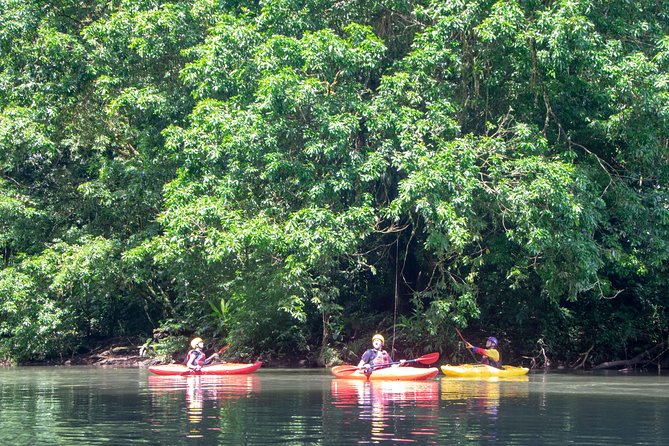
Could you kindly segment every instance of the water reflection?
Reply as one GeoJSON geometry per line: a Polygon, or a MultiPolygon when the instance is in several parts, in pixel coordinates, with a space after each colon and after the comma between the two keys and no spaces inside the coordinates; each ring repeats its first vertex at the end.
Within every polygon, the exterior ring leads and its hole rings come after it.
{"type": "MultiPolygon", "coordinates": [[[[167,408],[173,406],[174,396],[183,395],[185,400],[185,408],[188,427],[186,437],[193,438],[200,438],[204,436],[202,423],[204,419],[205,402],[209,402],[212,408],[221,410],[225,404],[231,400],[248,397],[255,393],[259,393],[261,387],[259,379],[253,375],[234,375],[220,376],[206,375],[184,376],[170,376],[150,375],[148,379],[149,389],[155,404],[160,405],[164,400],[167,408]],[[167,394],[171,396],[167,402],[163,399],[167,394]]],[[[204,430],[220,430],[220,427],[205,426],[204,430]]],[[[162,426],[153,426],[158,430],[162,426]]]]}
{"type": "Polygon", "coordinates": [[[424,382],[370,382],[333,379],[329,373],[313,370],[264,370],[248,376],[224,376],[176,377],[149,375],[146,370],[82,368],[30,368],[0,369],[0,445],[25,446],[46,445],[119,446],[134,445],[207,446],[252,444],[313,446],[393,443],[480,445],[586,444],[595,446],[664,445],[669,437],[669,378],[665,376],[606,376],[563,374],[533,374],[522,380],[469,380],[444,377],[424,382]]]}
{"type": "Polygon", "coordinates": [[[527,376],[516,377],[500,378],[495,377],[471,379],[446,377],[441,377],[441,400],[464,404],[465,409],[478,413],[486,414],[496,418],[502,398],[529,398],[529,380],[527,376]]]}
{"type": "MultiPolygon", "coordinates": [[[[361,435],[357,443],[376,443],[388,440],[395,442],[407,441],[428,444],[433,443],[432,439],[435,435],[438,416],[439,392],[439,381],[366,381],[339,379],[333,379],[331,385],[332,405],[341,411],[339,425],[359,429],[359,425],[369,424],[368,435],[361,435]]],[[[365,431],[361,429],[359,434],[365,431]]]]}

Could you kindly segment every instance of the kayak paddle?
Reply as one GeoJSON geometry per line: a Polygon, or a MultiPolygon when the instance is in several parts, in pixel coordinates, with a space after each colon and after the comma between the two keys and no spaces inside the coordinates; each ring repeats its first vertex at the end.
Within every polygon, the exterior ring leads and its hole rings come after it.
{"type": "MultiPolygon", "coordinates": [[[[210,357],[206,359],[205,364],[208,365],[215,359],[217,359],[218,360],[219,356],[224,352],[230,347],[230,344],[227,344],[220,349],[215,353],[210,356],[210,357]]],[[[224,363],[227,361],[221,361],[220,362],[224,363]]]]}
{"type": "Polygon", "coordinates": [[[455,328],[455,330],[463,342],[467,344],[470,344],[463,336],[460,331],[459,331],[457,327],[453,327],[455,328]]]}
{"type": "MultiPolygon", "coordinates": [[[[404,363],[416,362],[423,364],[431,364],[435,362],[439,359],[439,352],[434,352],[422,356],[418,358],[404,361],[404,363]]],[[[342,366],[338,371],[341,375],[349,375],[354,373],[360,369],[356,366],[350,366],[346,367],[342,366]]],[[[396,364],[400,364],[400,361],[396,361],[389,363],[376,365],[372,366],[372,370],[375,368],[384,367],[396,364]]]]}
{"type": "MultiPolygon", "coordinates": [[[[461,339],[465,344],[472,345],[472,344],[467,341],[460,332],[457,327],[454,327],[457,333],[461,339]]],[[[478,363],[479,362],[474,354],[471,350],[467,349],[473,357],[474,361],[478,363]]]]}
{"type": "MultiPolygon", "coordinates": [[[[439,359],[439,352],[434,352],[422,356],[418,358],[404,361],[404,364],[408,363],[417,362],[423,364],[431,364],[435,362],[439,359]]],[[[400,361],[396,361],[390,363],[374,365],[373,364],[372,368],[376,368],[388,366],[395,364],[400,364],[400,361]]]]}

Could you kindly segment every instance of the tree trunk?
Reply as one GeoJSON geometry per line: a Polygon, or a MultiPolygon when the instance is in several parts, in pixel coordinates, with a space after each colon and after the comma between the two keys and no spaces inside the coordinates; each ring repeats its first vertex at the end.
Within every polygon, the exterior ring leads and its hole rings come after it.
{"type": "Polygon", "coordinates": [[[650,356],[659,349],[664,346],[664,343],[661,343],[647,350],[628,360],[623,360],[604,362],[592,368],[595,370],[602,369],[625,368],[640,365],[646,365],[659,358],[657,356],[653,358],[650,356]]]}

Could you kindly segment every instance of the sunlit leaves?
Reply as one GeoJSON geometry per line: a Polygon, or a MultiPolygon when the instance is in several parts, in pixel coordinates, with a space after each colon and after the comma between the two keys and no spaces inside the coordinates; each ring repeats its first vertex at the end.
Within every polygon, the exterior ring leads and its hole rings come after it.
{"type": "Polygon", "coordinates": [[[115,298],[109,297],[116,272],[111,257],[114,251],[112,243],[101,239],[85,239],[79,244],[58,243],[44,251],[38,256],[28,259],[13,267],[0,271],[0,291],[3,296],[0,300],[0,333],[4,339],[0,343],[0,353],[22,360],[42,358],[72,350],[87,331],[92,329],[99,333],[108,333],[109,327],[100,326],[119,316],[113,316],[115,298]]]}
{"type": "Polygon", "coordinates": [[[35,245],[34,238],[39,226],[38,221],[46,221],[45,217],[39,209],[35,207],[35,203],[31,203],[30,198],[19,194],[10,187],[8,183],[0,185],[0,245],[4,250],[6,254],[5,262],[7,261],[10,253],[19,252],[31,252],[39,249],[40,247],[35,245]]]}
{"type": "Polygon", "coordinates": [[[13,107],[2,110],[0,117],[0,160],[3,171],[11,172],[15,166],[20,169],[32,165],[38,169],[45,164],[49,164],[57,154],[56,145],[51,139],[46,126],[40,121],[36,112],[28,108],[17,108],[13,107]]]}
{"type": "Polygon", "coordinates": [[[73,345],[77,337],[76,328],[70,324],[68,310],[56,300],[50,299],[40,290],[40,283],[34,281],[31,275],[12,268],[0,270],[0,355],[4,358],[11,358],[15,361],[24,361],[32,359],[43,359],[53,354],[65,351],[73,345]]]}
{"type": "MultiPolygon", "coordinates": [[[[277,339],[281,350],[309,351],[309,343],[345,339],[347,324],[382,324],[397,289],[401,312],[442,346],[450,340],[444,328],[452,321],[462,327],[480,317],[483,324],[526,331],[518,335],[549,341],[563,329],[578,342],[588,320],[609,324],[622,317],[626,337],[640,316],[625,309],[640,307],[659,328],[664,306],[660,301],[669,257],[667,142],[669,138],[669,50],[666,7],[657,1],[616,2],[565,0],[548,2],[508,1],[377,0],[348,2],[313,0],[214,1],[8,2],[0,4],[0,229],[5,262],[2,310],[12,323],[22,323],[30,310],[39,315],[24,333],[34,333],[36,347],[20,344],[35,357],[74,348],[82,337],[127,330],[158,314],[154,324],[177,319],[181,328],[235,336],[267,354],[277,339]],[[144,308],[122,326],[114,319],[141,301],[144,308]],[[39,326],[62,334],[64,325],[76,326],[51,345],[39,326]],[[610,304],[587,306],[622,291],[610,304]],[[608,314],[582,316],[595,308],[608,314]]],[[[1,329],[8,340],[23,334],[6,323],[1,329]]],[[[20,345],[6,342],[3,353],[20,345]]]]}
{"type": "Polygon", "coordinates": [[[496,40],[508,36],[514,40],[519,33],[518,27],[523,25],[525,22],[524,12],[518,2],[514,1],[499,1],[492,6],[489,16],[484,19],[476,28],[477,33],[483,42],[496,40]]]}
{"type": "Polygon", "coordinates": [[[202,44],[185,51],[185,54],[194,61],[186,64],[180,75],[186,84],[194,86],[194,95],[200,99],[208,97],[229,97],[237,95],[245,95],[252,91],[254,81],[258,73],[253,57],[253,52],[261,38],[254,24],[246,22],[241,19],[237,20],[233,17],[223,16],[211,30],[202,44]]]}
{"type": "Polygon", "coordinates": [[[543,11],[539,15],[537,23],[539,33],[535,35],[540,49],[537,54],[539,58],[546,66],[548,75],[555,76],[563,75],[583,64],[589,65],[597,62],[596,53],[598,47],[602,44],[600,34],[596,32],[594,25],[587,15],[590,6],[588,2],[567,0],[556,2],[554,6],[543,11]]]}

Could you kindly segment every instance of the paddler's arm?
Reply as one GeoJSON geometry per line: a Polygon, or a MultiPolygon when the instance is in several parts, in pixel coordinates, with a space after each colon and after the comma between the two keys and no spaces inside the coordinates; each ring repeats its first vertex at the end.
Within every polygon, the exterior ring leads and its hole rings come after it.
{"type": "Polygon", "coordinates": [[[499,361],[500,353],[495,349],[485,349],[478,347],[473,346],[467,342],[466,348],[471,349],[471,351],[475,353],[489,358],[494,361],[499,361]]]}
{"type": "Polygon", "coordinates": [[[362,370],[363,369],[367,369],[371,368],[371,364],[369,364],[371,354],[369,350],[367,350],[362,356],[361,360],[358,365],[357,367],[362,370]]]}
{"type": "Polygon", "coordinates": [[[194,352],[189,355],[189,359],[187,365],[188,368],[195,371],[199,370],[199,368],[194,362],[197,358],[197,354],[194,352]]]}

